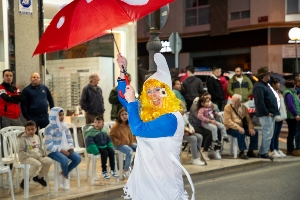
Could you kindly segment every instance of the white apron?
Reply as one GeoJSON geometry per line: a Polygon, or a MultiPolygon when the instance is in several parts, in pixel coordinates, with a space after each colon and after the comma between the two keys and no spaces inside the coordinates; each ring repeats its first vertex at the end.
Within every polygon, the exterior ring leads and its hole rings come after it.
{"type": "Polygon", "coordinates": [[[177,129],[173,137],[150,138],[136,137],[138,146],[136,151],[134,163],[134,168],[124,188],[125,195],[124,199],[141,200],[188,200],[188,195],[184,189],[184,185],[182,175],[182,170],[184,170],[192,188],[193,194],[191,199],[194,200],[194,187],[190,176],[180,163],[180,154],[184,129],[184,124],[182,116],[179,112],[175,112],[174,115],[176,116],[178,123],[177,129]]]}

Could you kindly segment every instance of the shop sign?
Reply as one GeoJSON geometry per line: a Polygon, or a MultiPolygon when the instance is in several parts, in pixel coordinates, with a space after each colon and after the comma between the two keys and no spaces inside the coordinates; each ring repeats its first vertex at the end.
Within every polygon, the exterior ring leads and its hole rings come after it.
{"type": "Polygon", "coordinates": [[[32,15],[32,0],[19,0],[19,13],[23,14],[32,15]]]}

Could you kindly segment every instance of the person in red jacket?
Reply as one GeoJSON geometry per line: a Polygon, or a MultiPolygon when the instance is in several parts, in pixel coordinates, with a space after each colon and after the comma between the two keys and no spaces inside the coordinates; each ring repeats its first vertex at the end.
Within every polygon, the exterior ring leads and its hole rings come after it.
{"type": "Polygon", "coordinates": [[[10,126],[23,126],[23,125],[20,119],[20,112],[21,114],[20,108],[18,104],[22,100],[22,96],[19,90],[13,83],[13,74],[12,70],[8,69],[7,69],[3,71],[3,82],[0,86],[0,110],[1,124],[1,128],[7,127],[10,126]]]}

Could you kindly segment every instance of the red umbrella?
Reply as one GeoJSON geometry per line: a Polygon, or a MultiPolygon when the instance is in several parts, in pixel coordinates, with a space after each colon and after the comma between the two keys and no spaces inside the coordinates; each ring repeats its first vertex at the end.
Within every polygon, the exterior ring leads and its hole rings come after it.
{"type": "Polygon", "coordinates": [[[54,17],[50,24],[47,28],[35,50],[33,55],[60,50],[64,50],[106,34],[105,31],[141,18],[169,3],[176,0],[74,0],[59,11],[54,17]]]}

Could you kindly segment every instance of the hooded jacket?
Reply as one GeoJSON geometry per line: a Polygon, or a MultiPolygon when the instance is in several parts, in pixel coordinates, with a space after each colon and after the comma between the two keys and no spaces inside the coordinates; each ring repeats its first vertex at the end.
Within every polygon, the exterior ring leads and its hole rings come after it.
{"type": "MultiPolygon", "coordinates": [[[[49,124],[45,129],[44,133],[45,137],[44,139],[45,147],[47,155],[53,152],[60,152],[63,147],[61,147],[63,134],[67,135],[66,136],[67,142],[69,146],[68,148],[74,148],[74,143],[68,127],[66,123],[65,124],[65,120],[62,122],[59,121],[59,112],[64,110],[62,108],[58,107],[54,107],[50,110],[49,117],[49,124]]],[[[69,150],[65,147],[64,148],[65,150],[69,150]]]]}
{"type": "Polygon", "coordinates": [[[18,135],[18,154],[20,162],[22,163],[25,159],[30,158],[40,159],[42,155],[42,150],[39,137],[37,135],[33,135],[33,137],[29,136],[24,132],[23,132],[18,135]]]}
{"type": "Polygon", "coordinates": [[[116,122],[112,128],[111,128],[110,132],[110,136],[115,146],[126,145],[131,146],[134,142],[135,144],[135,139],[130,129],[129,124],[125,124],[117,122],[116,122]]]}
{"type": "Polygon", "coordinates": [[[191,76],[187,78],[183,81],[183,87],[184,95],[185,99],[192,100],[193,100],[200,95],[199,94],[203,93],[203,84],[200,78],[198,78],[195,76],[191,76]]]}

